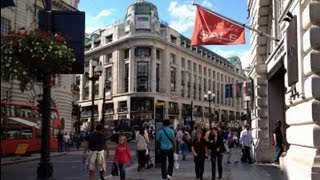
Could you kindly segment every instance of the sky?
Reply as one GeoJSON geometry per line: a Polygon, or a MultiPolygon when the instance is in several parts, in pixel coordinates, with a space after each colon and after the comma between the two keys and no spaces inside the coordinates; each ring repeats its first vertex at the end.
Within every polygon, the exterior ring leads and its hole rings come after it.
{"type": "MultiPolygon", "coordinates": [[[[169,26],[185,36],[191,39],[194,23],[196,7],[191,4],[194,2],[225,16],[233,19],[244,24],[249,25],[249,22],[247,8],[247,0],[198,0],[194,1],[190,0],[148,0],[152,3],[157,6],[158,10],[159,18],[163,21],[167,22],[169,26]]],[[[90,33],[98,29],[102,29],[112,24],[123,20],[126,14],[128,6],[134,3],[136,0],[119,0],[115,1],[107,0],[80,0],[78,8],[80,11],[84,11],[86,16],[86,33],[90,33]]],[[[206,45],[205,47],[226,58],[232,56],[236,56],[240,57],[243,69],[248,66],[250,62],[250,33],[246,28],[246,44],[238,45],[206,45]]]]}

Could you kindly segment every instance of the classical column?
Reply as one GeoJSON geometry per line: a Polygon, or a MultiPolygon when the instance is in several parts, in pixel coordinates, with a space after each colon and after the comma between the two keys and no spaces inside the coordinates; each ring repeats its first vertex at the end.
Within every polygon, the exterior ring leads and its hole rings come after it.
{"type": "MultiPolygon", "coordinates": [[[[268,114],[268,92],[267,83],[268,83],[266,71],[268,67],[262,63],[257,65],[256,65],[254,70],[250,76],[253,80],[253,95],[250,100],[249,105],[251,117],[252,134],[254,141],[255,145],[252,149],[255,160],[259,162],[270,162],[272,158],[273,154],[271,151],[273,147],[269,145],[272,139],[273,138],[269,136],[270,132],[270,126],[268,114]]],[[[259,63],[259,61],[256,62],[259,63]]]]}
{"type": "Polygon", "coordinates": [[[80,75],[80,79],[79,92],[79,100],[80,102],[83,101],[84,97],[84,87],[85,81],[84,83],[85,79],[84,75],[80,75]]]}
{"type": "Polygon", "coordinates": [[[135,82],[136,76],[135,77],[136,72],[135,74],[136,69],[135,64],[135,57],[134,53],[135,47],[131,47],[130,49],[129,64],[129,93],[131,93],[135,91],[136,81],[135,82]]]}
{"type": "Polygon", "coordinates": [[[149,80],[151,87],[151,89],[150,87],[152,93],[155,93],[156,91],[156,82],[157,84],[156,77],[156,60],[157,62],[156,55],[156,47],[152,47],[152,54],[151,52],[152,56],[150,66],[149,76],[149,80]]]}

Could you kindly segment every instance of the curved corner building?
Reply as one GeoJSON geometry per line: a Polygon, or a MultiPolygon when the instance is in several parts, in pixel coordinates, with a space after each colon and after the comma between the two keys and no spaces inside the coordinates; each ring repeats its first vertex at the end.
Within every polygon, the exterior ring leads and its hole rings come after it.
{"type": "Polygon", "coordinates": [[[107,124],[115,120],[128,119],[132,120],[153,121],[156,115],[155,107],[164,107],[163,117],[170,119],[172,123],[187,123],[191,120],[204,126],[208,126],[209,110],[209,102],[204,100],[204,94],[210,90],[216,95],[211,102],[211,111],[213,120],[235,126],[239,124],[240,117],[244,113],[241,92],[236,93],[236,84],[240,85],[245,80],[239,57],[233,57],[228,60],[204,47],[190,46],[191,40],[183,36],[159,19],[157,7],[148,1],[137,1],[129,6],[124,20],[116,23],[111,26],[88,35],[86,41],[85,64],[91,77],[92,71],[91,64],[92,60],[97,60],[103,67],[103,72],[98,81],[94,84],[95,88],[94,97],[91,98],[92,86],[92,81],[88,81],[85,75],[79,75],[80,95],[79,103],[83,108],[82,119],[89,120],[91,113],[92,98],[94,98],[95,121],[100,121],[102,117],[102,104],[105,103],[105,119],[107,124]],[[225,98],[225,87],[228,83],[233,85],[232,97],[225,98]],[[105,89],[105,101],[103,102],[104,87],[105,89]]]}

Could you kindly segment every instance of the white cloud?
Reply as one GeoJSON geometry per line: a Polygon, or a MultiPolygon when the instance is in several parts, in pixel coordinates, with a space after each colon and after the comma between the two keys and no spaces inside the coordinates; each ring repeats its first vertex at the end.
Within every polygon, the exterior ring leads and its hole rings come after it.
{"type": "Polygon", "coordinates": [[[170,3],[168,10],[170,14],[171,18],[171,21],[169,22],[169,26],[174,29],[181,33],[189,30],[192,29],[193,25],[194,25],[195,11],[195,6],[191,5],[193,4],[189,2],[184,4],[180,4],[176,1],[174,1],[170,3]]]}
{"type": "Polygon", "coordinates": [[[250,53],[250,50],[245,51],[241,52],[239,56],[242,64],[243,69],[244,68],[248,67],[252,60],[252,57],[250,53]]]}
{"type": "MultiPolygon", "coordinates": [[[[193,30],[195,15],[196,10],[196,6],[193,5],[193,1],[184,1],[183,3],[176,1],[171,1],[169,5],[168,11],[171,18],[169,24],[170,27],[176,30],[180,33],[186,32],[190,30],[192,31],[193,30]]],[[[213,4],[208,0],[203,0],[200,4],[210,9],[213,8],[213,4]]]]}
{"type": "Polygon", "coordinates": [[[112,10],[110,9],[104,9],[101,11],[100,12],[97,16],[93,17],[93,19],[98,20],[103,17],[106,17],[112,14],[112,10]]]}
{"type": "Polygon", "coordinates": [[[95,15],[86,15],[86,28],[85,32],[87,33],[91,33],[96,30],[105,28],[105,27],[113,22],[111,21],[115,18],[110,18],[110,16],[114,17],[116,12],[116,10],[112,9],[104,9],[95,15]],[[108,17],[109,18],[104,18],[104,17],[108,17]]]}
{"type": "Polygon", "coordinates": [[[203,6],[208,8],[212,8],[213,6],[211,2],[207,0],[205,0],[200,4],[203,6]]]}

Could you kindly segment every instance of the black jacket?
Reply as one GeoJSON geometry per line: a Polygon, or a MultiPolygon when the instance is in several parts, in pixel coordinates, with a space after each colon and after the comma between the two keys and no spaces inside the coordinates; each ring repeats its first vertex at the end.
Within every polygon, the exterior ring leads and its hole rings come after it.
{"type": "Polygon", "coordinates": [[[209,135],[208,141],[209,140],[208,144],[208,148],[211,152],[211,155],[215,155],[220,154],[225,152],[226,150],[224,146],[223,137],[220,135],[217,136],[217,140],[215,142],[215,134],[214,136],[211,132],[209,135]],[[219,152],[218,150],[219,147],[219,152]]]}

